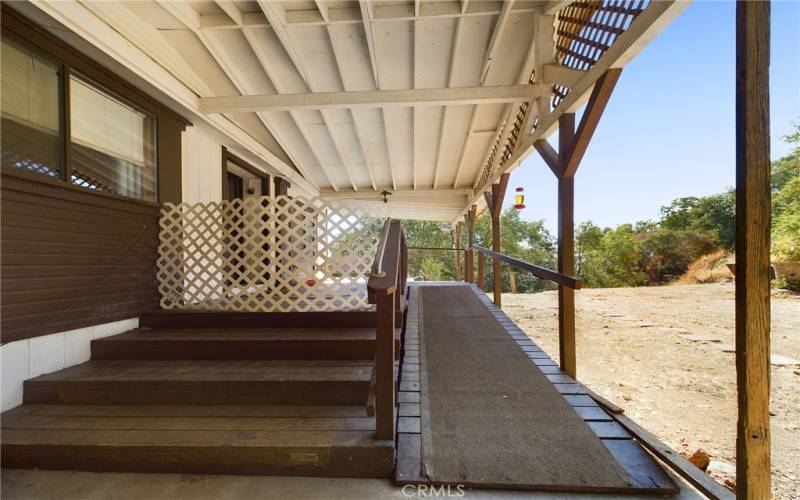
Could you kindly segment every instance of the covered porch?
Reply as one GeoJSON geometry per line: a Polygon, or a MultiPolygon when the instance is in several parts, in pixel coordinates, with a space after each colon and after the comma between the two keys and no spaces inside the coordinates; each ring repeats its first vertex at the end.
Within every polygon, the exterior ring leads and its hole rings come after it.
{"type": "MultiPolygon", "coordinates": [[[[3,399],[2,467],[103,472],[304,476],[389,479],[397,486],[486,488],[548,492],[731,497],[730,493],[576,380],[575,319],[574,179],[624,66],[687,6],[685,2],[636,0],[460,2],[188,1],[22,2],[3,6],[4,49],[17,51],[20,76],[47,60],[53,99],[43,117],[2,115],[19,128],[13,141],[21,160],[3,164],[4,357],[16,361],[12,396],[3,399]],[[500,215],[511,172],[535,150],[559,182],[558,268],[546,269],[501,253],[500,215]],[[501,312],[500,268],[505,263],[550,281],[559,288],[559,365],[501,312]],[[457,283],[409,283],[403,219],[433,220],[467,230],[467,249],[457,248],[457,283]],[[122,148],[95,125],[73,147],[71,122],[81,123],[80,101],[72,107],[69,90],[85,79],[99,98],[126,111],[133,139],[122,148]],[[54,131],[52,159],[31,154],[22,138],[44,120],[54,131]],[[492,249],[475,246],[471,237],[478,212],[491,215],[492,249]],[[118,182],[119,149],[124,149],[133,181],[118,182]],[[493,302],[484,294],[486,258],[494,268],[493,302]],[[56,361],[33,369],[31,360],[55,353],[56,361]],[[67,362],[68,337],[82,350],[67,362]],[[556,146],[547,141],[558,130],[556,146]]],[[[737,36],[737,371],[739,375],[739,494],[750,499],[769,496],[768,329],[769,170],[766,123],[769,3],[741,3],[737,36]]]]}

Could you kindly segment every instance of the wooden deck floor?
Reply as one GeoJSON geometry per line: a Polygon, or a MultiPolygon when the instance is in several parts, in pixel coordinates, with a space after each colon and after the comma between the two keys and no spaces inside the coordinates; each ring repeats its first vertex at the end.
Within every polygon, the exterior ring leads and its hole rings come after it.
{"type": "MultiPolygon", "coordinates": [[[[434,484],[426,473],[424,446],[432,446],[422,416],[427,388],[420,382],[426,378],[424,358],[420,359],[420,343],[425,333],[424,321],[420,314],[420,288],[426,286],[470,286],[486,308],[486,314],[494,318],[505,330],[519,348],[552,384],[608,450],[618,464],[628,475],[628,481],[631,487],[619,492],[669,494],[677,492],[676,485],[654,460],[631,435],[588,395],[585,388],[560,370],[559,366],[522,331],[475,286],[462,283],[416,283],[411,287],[402,362],[399,397],[400,405],[398,427],[398,440],[396,480],[399,484],[434,484]]],[[[552,453],[567,452],[555,448],[552,453]]],[[[509,484],[496,486],[508,488],[509,484]]],[[[491,488],[492,483],[482,485],[491,488]]]]}

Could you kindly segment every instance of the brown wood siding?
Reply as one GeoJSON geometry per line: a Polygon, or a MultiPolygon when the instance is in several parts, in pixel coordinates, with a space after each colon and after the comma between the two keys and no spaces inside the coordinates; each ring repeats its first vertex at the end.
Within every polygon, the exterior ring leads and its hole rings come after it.
{"type": "MultiPolygon", "coordinates": [[[[138,316],[145,311],[157,310],[159,306],[156,273],[158,234],[158,205],[105,192],[100,192],[67,183],[68,173],[59,180],[14,169],[3,169],[0,207],[0,344],[138,316]]],[[[157,116],[158,201],[181,202],[181,134],[188,122],[168,108],[29,21],[4,3],[1,17],[3,33],[61,63],[64,67],[81,73],[118,96],[157,116]]],[[[65,142],[65,169],[69,168],[69,143],[65,142]]],[[[69,120],[65,119],[64,129],[67,137],[69,120]]]]}
{"type": "Polygon", "coordinates": [[[88,191],[61,183],[42,182],[17,173],[3,171],[0,199],[0,273],[0,339],[1,343],[139,316],[143,312],[158,309],[156,266],[158,238],[158,206],[88,191]]]}

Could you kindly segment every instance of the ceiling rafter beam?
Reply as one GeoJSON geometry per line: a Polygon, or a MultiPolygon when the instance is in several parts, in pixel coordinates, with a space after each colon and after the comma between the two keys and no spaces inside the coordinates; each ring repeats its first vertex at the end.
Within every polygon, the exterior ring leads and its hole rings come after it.
{"type": "Polygon", "coordinates": [[[336,92],[320,92],[208,97],[201,98],[201,108],[207,113],[252,112],[259,111],[292,111],[304,109],[341,109],[431,106],[512,103],[534,100],[543,94],[542,86],[530,85],[508,85],[491,87],[462,87],[435,89],[389,90],[336,92]]]}
{"type": "Polygon", "coordinates": [[[315,3],[320,15],[326,24],[330,23],[330,7],[326,1],[327,0],[315,0],[315,3]]]}
{"type": "Polygon", "coordinates": [[[216,4],[237,26],[241,26],[244,22],[242,13],[236,5],[232,1],[228,0],[214,0],[216,4]]]}
{"type": "Polygon", "coordinates": [[[495,23],[486,52],[481,71],[481,83],[485,82],[491,65],[493,61],[509,15],[514,4],[514,0],[505,0],[503,4],[502,8],[495,23]]]}
{"type": "MultiPolygon", "coordinates": [[[[357,191],[358,187],[353,174],[352,161],[345,148],[341,145],[341,140],[337,132],[337,127],[331,125],[332,121],[330,115],[324,110],[320,110],[323,122],[330,137],[335,150],[344,167],[345,173],[353,189],[357,191]]],[[[300,69],[305,67],[306,62],[302,51],[295,51],[296,59],[295,64],[308,89],[313,93],[319,90],[317,82],[313,81],[309,72],[303,73],[300,69]]],[[[313,150],[316,150],[312,139],[308,138],[309,133],[300,127],[301,117],[296,117],[293,112],[292,114],[309,146],[313,150]]],[[[332,185],[334,185],[333,180],[323,161],[327,159],[322,156],[318,152],[314,151],[314,154],[332,185]]],[[[322,17],[326,19],[328,15],[327,8],[327,4],[322,0],[317,0],[317,6],[322,17]]],[[[286,28],[289,41],[294,42],[292,35],[286,28]]],[[[289,54],[289,47],[284,47],[289,54]]],[[[283,39],[279,38],[282,44],[283,39]]]]}
{"type": "MultiPolygon", "coordinates": [[[[363,132],[356,115],[352,110],[349,111],[359,148],[364,159],[366,169],[370,180],[370,184],[375,192],[378,190],[373,169],[364,146],[363,132]]],[[[342,60],[337,48],[334,33],[332,33],[330,23],[326,27],[328,36],[331,46],[332,54],[338,70],[341,84],[344,91],[348,91],[352,86],[349,82],[349,78],[342,66],[342,60]]]]}
{"type": "MultiPolygon", "coordinates": [[[[418,15],[415,8],[398,5],[372,6],[373,15],[372,24],[380,24],[390,22],[404,22],[422,19],[488,16],[497,16],[503,9],[497,7],[500,2],[469,2],[465,1],[458,5],[451,1],[434,1],[420,4],[418,15]]],[[[360,8],[332,8],[321,0],[317,0],[317,6],[321,1],[327,8],[327,19],[319,9],[311,10],[293,10],[285,11],[285,23],[287,27],[300,26],[315,26],[335,24],[356,24],[365,22],[360,8]]],[[[236,29],[242,26],[255,27],[272,27],[262,13],[242,13],[242,24],[238,25],[224,14],[200,14],[201,29],[236,29]]],[[[523,4],[518,4],[510,10],[514,13],[522,13],[535,11],[539,8],[523,4]]]]}
{"type": "MultiPolygon", "coordinates": [[[[259,5],[263,13],[268,18],[277,37],[307,87],[312,93],[315,89],[308,73],[305,69],[305,62],[302,52],[297,50],[292,36],[286,24],[286,12],[278,2],[269,2],[265,0],[259,0],[259,5]]],[[[300,116],[292,110],[287,110],[294,121],[299,131],[328,181],[334,190],[339,189],[327,164],[327,159],[320,151],[300,116]]],[[[352,187],[357,190],[357,185],[353,177],[352,169],[349,160],[346,156],[338,138],[330,124],[330,118],[322,111],[322,118],[335,149],[345,168],[346,175],[352,187]]],[[[246,31],[245,36],[252,49],[256,52],[260,63],[279,93],[286,92],[277,73],[270,71],[269,59],[252,40],[246,31]]]]}
{"type": "Polygon", "coordinates": [[[471,136],[478,135],[490,135],[494,136],[499,133],[496,129],[479,131],[475,130],[478,107],[476,104],[473,108],[465,139],[461,151],[452,187],[457,188],[462,174],[466,155],[467,144],[471,136]]]}
{"type": "MultiPolygon", "coordinates": [[[[213,38],[199,29],[199,16],[193,15],[194,11],[187,3],[171,0],[159,0],[160,4],[186,26],[194,32],[200,41],[237,90],[243,93],[247,91],[247,86],[235,69],[227,62],[228,58],[222,53],[213,38]]],[[[311,184],[317,187],[304,165],[295,158],[288,147],[285,140],[281,139],[280,128],[273,126],[267,118],[260,114],[256,113],[258,119],[273,135],[301,173],[311,184]]],[[[226,7],[232,20],[238,17],[232,9],[239,10],[234,4],[229,3],[226,7]]]]}
{"type": "Polygon", "coordinates": [[[363,23],[363,27],[365,31],[365,36],[371,63],[371,67],[376,88],[380,89],[381,87],[378,68],[378,63],[374,39],[372,4],[367,0],[359,0],[359,6],[363,23]]]}
{"type": "MultiPolygon", "coordinates": [[[[457,19],[454,35],[448,74],[448,80],[447,87],[451,88],[454,80],[456,56],[458,52],[463,18],[457,19]]],[[[443,112],[442,123],[439,132],[439,139],[436,162],[435,166],[433,188],[435,189],[438,187],[439,175],[441,168],[444,134],[447,122],[449,107],[445,107],[443,112]]]]}
{"type": "Polygon", "coordinates": [[[283,46],[287,54],[304,80],[307,81],[307,73],[300,57],[296,50],[294,45],[286,23],[286,11],[280,2],[265,0],[258,0],[258,4],[264,14],[267,18],[273,30],[283,46]]]}
{"type": "MultiPolygon", "coordinates": [[[[262,68],[270,80],[277,91],[281,92],[285,90],[281,81],[276,72],[272,70],[271,61],[272,55],[267,53],[262,45],[258,43],[254,40],[252,32],[248,29],[244,29],[243,33],[248,43],[255,54],[262,68]]],[[[328,182],[334,190],[338,189],[325,163],[323,163],[323,156],[316,146],[302,120],[296,113],[290,111],[289,114],[318,164],[328,182]]],[[[201,110],[202,106],[203,98],[201,98],[201,110]]],[[[310,178],[307,174],[303,174],[308,178],[310,178]]],[[[302,168],[298,164],[298,168],[302,168]]]]}

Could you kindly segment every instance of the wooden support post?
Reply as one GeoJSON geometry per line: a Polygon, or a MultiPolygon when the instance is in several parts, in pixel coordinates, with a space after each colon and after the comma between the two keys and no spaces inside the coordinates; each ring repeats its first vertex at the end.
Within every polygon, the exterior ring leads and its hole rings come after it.
{"type": "Polygon", "coordinates": [[[737,498],[771,498],[769,401],[770,393],[770,223],[771,205],[770,182],[769,85],[770,39],[770,2],[739,1],[737,5],[736,56],[736,253],[735,305],[737,390],[738,394],[737,450],[737,498]]]}
{"type": "Polygon", "coordinates": [[[462,256],[461,247],[461,236],[462,222],[458,221],[456,224],[454,235],[455,245],[455,281],[462,281],[462,269],[461,260],[462,256]]]}
{"type": "MultiPolygon", "coordinates": [[[[559,119],[559,149],[557,153],[546,140],[540,140],[533,144],[548,166],[558,178],[558,272],[574,276],[574,176],[586,151],[621,73],[621,68],[608,69],[596,83],[582,116],[581,121],[576,133],[574,113],[565,113],[559,119]]],[[[561,368],[572,378],[576,378],[575,300],[573,289],[559,285],[559,348],[561,368]]]]}
{"type": "Polygon", "coordinates": [[[376,425],[376,438],[380,440],[393,440],[395,436],[395,388],[394,377],[395,343],[394,339],[395,327],[395,296],[399,291],[392,293],[376,295],[377,324],[376,333],[376,401],[375,405],[376,425]]]}
{"type": "Polygon", "coordinates": [[[472,206],[465,216],[466,220],[468,242],[468,246],[466,254],[467,269],[466,276],[467,281],[473,283],[475,282],[474,269],[474,252],[473,248],[474,242],[474,226],[476,215],[477,207],[473,204],[472,206]]]}
{"type": "Polygon", "coordinates": [[[510,269],[509,271],[510,283],[511,293],[516,295],[517,291],[515,276],[515,272],[514,271],[510,269]]]}
{"type": "MultiPolygon", "coordinates": [[[[574,177],[565,175],[564,167],[569,160],[574,141],[575,121],[575,115],[570,113],[561,116],[559,126],[559,157],[562,167],[561,173],[558,178],[558,272],[574,276],[574,177]]],[[[559,307],[559,356],[561,369],[571,377],[576,378],[575,304],[575,293],[573,289],[560,285],[558,289],[559,307]]]]}
{"type": "Polygon", "coordinates": [[[477,285],[481,290],[485,290],[485,255],[482,253],[478,253],[478,268],[477,285]]]}
{"type": "MultiPolygon", "coordinates": [[[[492,204],[491,208],[492,228],[492,250],[497,253],[501,253],[500,244],[500,218],[502,210],[502,205],[510,175],[511,174],[505,173],[501,175],[498,183],[492,184],[492,192],[491,196],[492,204]]],[[[493,290],[494,302],[497,307],[501,309],[502,280],[501,269],[501,261],[497,259],[493,259],[493,290]]]]}

